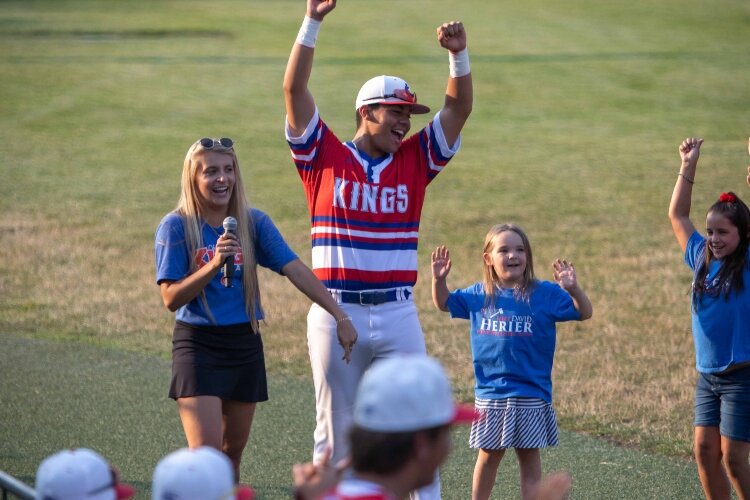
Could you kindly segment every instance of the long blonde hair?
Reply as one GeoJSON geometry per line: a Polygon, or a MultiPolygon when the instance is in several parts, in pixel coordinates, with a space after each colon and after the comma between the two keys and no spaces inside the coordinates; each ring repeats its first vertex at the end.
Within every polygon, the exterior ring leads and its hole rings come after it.
{"type": "MultiPolygon", "coordinates": [[[[526,267],[524,270],[521,283],[514,287],[513,293],[516,300],[528,302],[534,285],[536,280],[533,268],[533,259],[531,247],[527,236],[523,230],[517,225],[510,223],[494,225],[486,235],[483,250],[483,254],[487,254],[491,252],[494,247],[495,238],[503,232],[508,231],[512,231],[519,235],[524,245],[526,256],[526,267]]],[[[483,286],[486,298],[485,305],[488,306],[494,303],[496,292],[501,285],[501,281],[492,264],[487,264],[483,259],[483,286]]]]}
{"type": "MultiPolygon", "coordinates": [[[[258,320],[256,308],[262,312],[256,269],[256,260],[254,252],[254,225],[249,213],[249,205],[245,193],[237,157],[233,147],[225,148],[216,143],[211,151],[231,156],[235,175],[235,182],[229,202],[227,215],[237,219],[237,233],[243,256],[243,276],[242,280],[245,293],[245,308],[254,331],[258,331],[258,320]]],[[[199,265],[194,257],[196,251],[203,246],[202,225],[208,223],[202,217],[197,195],[196,180],[200,157],[206,149],[202,146],[200,141],[196,141],[188,150],[184,161],[181,180],[181,194],[175,210],[183,219],[190,263],[190,273],[195,272],[199,265]]],[[[204,291],[201,291],[201,299],[212,323],[217,324],[210,309],[204,291]]]]}

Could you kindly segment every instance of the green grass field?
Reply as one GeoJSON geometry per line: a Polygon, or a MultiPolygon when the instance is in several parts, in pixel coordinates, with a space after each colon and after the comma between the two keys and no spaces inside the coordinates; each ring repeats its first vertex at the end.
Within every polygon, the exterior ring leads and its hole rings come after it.
{"type": "MultiPolygon", "coordinates": [[[[3,393],[0,399],[0,431],[3,445],[0,451],[0,468],[32,485],[37,465],[44,457],[62,448],[88,446],[101,452],[118,467],[122,480],[137,487],[139,500],[150,498],[150,480],[155,464],[168,451],[185,445],[174,403],[165,396],[170,370],[169,362],[155,357],[116,349],[7,336],[0,337],[0,373],[3,381],[3,393]],[[40,359],[55,360],[41,364],[40,359]]],[[[694,463],[617,447],[605,441],[562,431],[560,447],[543,453],[543,464],[546,471],[565,469],[573,474],[575,481],[573,498],[590,499],[613,498],[700,498],[694,463]]],[[[295,377],[271,374],[269,381],[270,400],[260,405],[242,467],[242,479],[254,487],[260,500],[291,498],[291,464],[310,459],[314,421],[314,403],[312,383],[295,377]]],[[[454,430],[454,451],[442,470],[444,499],[470,498],[471,476],[475,455],[468,447],[468,428],[454,430]]],[[[496,487],[497,498],[519,498],[516,461],[512,456],[501,468],[496,487]]]]}
{"type": "MultiPolygon", "coordinates": [[[[750,72],[748,68],[750,4],[742,0],[551,1],[341,0],[320,31],[311,87],[324,119],[343,140],[353,134],[353,101],[360,84],[375,74],[390,73],[406,77],[424,103],[439,109],[447,75],[447,57],[434,38],[437,24],[459,18],[467,27],[475,92],[474,111],[464,131],[462,151],[430,187],[421,227],[420,276],[416,296],[430,352],[447,364],[460,399],[472,400],[472,378],[467,326],[433,310],[429,296],[429,253],[437,244],[448,244],[455,262],[449,285],[458,288],[480,279],[480,251],[485,232],[494,222],[515,221],[529,233],[539,277],[550,280],[549,263],[557,256],[572,260],[595,307],[592,321],[560,327],[555,369],[555,402],[562,428],[682,460],[690,456],[694,365],[687,292],[690,280],[665,214],[679,164],[677,146],[686,135],[706,137],[694,193],[696,226],[701,227],[704,210],[720,192],[732,189],[748,198],[744,180],[750,124],[750,72]]],[[[0,334],[82,348],[83,343],[164,362],[168,356],[172,317],[162,306],[153,279],[153,232],[160,218],[176,204],[183,156],[194,139],[209,135],[235,138],[250,202],[269,213],[301,257],[309,263],[309,226],[304,197],[283,137],[284,111],[281,84],[286,59],[304,13],[303,0],[107,1],[0,1],[0,334]]],[[[270,373],[279,380],[310,384],[304,324],[308,303],[283,278],[260,273],[268,319],[264,331],[270,373]]],[[[73,423],[63,419],[47,422],[41,444],[59,444],[73,423]]],[[[13,421],[3,421],[1,443],[17,442],[13,421]]],[[[294,459],[305,459],[310,432],[301,431],[302,446],[294,445],[294,459]]],[[[0,398],[24,402],[2,378],[0,398]]],[[[179,441],[179,431],[175,441],[155,441],[150,458],[179,441]]],[[[10,457],[0,462],[0,469],[27,470],[10,457]]],[[[42,367],[55,364],[54,352],[38,361],[42,367]]],[[[463,482],[470,476],[470,459],[459,473],[463,482]]],[[[14,359],[3,353],[3,371],[14,359]]],[[[572,446],[580,435],[568,434],[572,446]]]]}

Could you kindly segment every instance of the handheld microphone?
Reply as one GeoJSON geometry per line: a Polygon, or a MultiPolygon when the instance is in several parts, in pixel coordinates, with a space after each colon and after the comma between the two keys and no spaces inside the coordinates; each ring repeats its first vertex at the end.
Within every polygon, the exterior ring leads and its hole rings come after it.
{"type": "MultiPolygon", "coordinates": [[[[233,277],[235,268],[234,263],[234,256],[230,256],[225,259],[223,267],[224,282],[224,286],[228,288],[232,286],[232,277],[233,277]]],[[[225,233],[229,233],[236,234],[237,226],[237,220],[233,217],[229,216],[224,219],[223,226],[225,233]]]]}

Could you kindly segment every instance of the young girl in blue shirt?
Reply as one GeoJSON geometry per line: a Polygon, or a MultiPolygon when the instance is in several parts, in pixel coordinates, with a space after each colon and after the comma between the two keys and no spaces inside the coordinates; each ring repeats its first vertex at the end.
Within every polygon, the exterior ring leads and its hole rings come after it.
{"type": "Polygon", "coordinates": [[[558,445],[556,416],[551,403],[551,373],[555,347],[557,322],[589,319],[592,314],[591,302],[578,283],[573,265],[565,260],[554,260],[553,265],[555,283],[535,279],[531,249],[527,236],[521,228],[512,224],[495,225],[487,234],[483,251],[484,279],[466,288],[449,292],[446,280],[451,268],[449,250],[441,245],[432,254],[432,293],[435,306],[453,317],[471,319],[471,342],[475,379],[475,406],[481,417],[471,426],[470,447],[479,449],[473,477],[472,496],[473,500],[489,498],[495,482],[497,471],[506,449],[515,448],[520,470],[522,499],[535,499],[542,473],[539,448],[558,445]]]}
{"type": "MultiPolygon", "coordinates": [[[[684,254],[685,261],[694,274],[691,290],[692,327],[698,375],[695,396],[694,447],[700,480],[707,498],[730,498],[730,481],[739,498],[750,498],[750,342],[750,209],[734,192],[722,193],[706,214],[706,238],[699,233],[689,218],[692,192],[702,139],[686,138],[679,147],[681,165],[670,203],[669,216],[675,236],[684,254]]],[[[750,174],[746,179],[750,186],[750,174]]]]}

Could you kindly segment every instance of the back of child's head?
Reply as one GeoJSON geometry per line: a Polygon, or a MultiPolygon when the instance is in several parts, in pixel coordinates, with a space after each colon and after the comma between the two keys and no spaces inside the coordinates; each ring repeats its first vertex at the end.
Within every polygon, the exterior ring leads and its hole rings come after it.
{"type": "MultiPolygon", "coordinates": [[[[712,286],[722,291],[725,297],[733,290],[740,291],[744,288],[743,277],[743,272],[748,264],[747,259],[748,248],[750,244],[750,208],[732,191],[726,193],[722,193],[717,201],[713,203],[707,212],[707,216],[712,215],[719,215],[725,218],[737,229],[739,241],[735,250],[730,254],[722,258],[722,266],[715,280],[717,284],[712,286]]],[[[708,274],[710,262],[715,258],[707,244],[703,261],[696,267],[693,285],[693,300],[694,306],[698,305],[705,289],[705,280],[708,274]]]]}
{"type": "MultiPolygon", "coordinates": [[[[418,434],[424,436],[432,444],[447,433],[452,424],[470,424],[477,415],[473,407],[466,405],[456,405],[453,399],[451,384],[446,372],[436,359],[425,356],[403,355],[378,361],[366,372],[358,387],[353,414],[353,424],[349,432],[352,464],[354,470],[359,473],[374,473],[380,475],[389,475],[397,472],[413,459],[418,434]]],[[[432,478],[434,469],[427,475],[432,478]]]]}
{"type": "Polygon", "coordinates": [[[35,484],[36,496],[37,500],[111,500],[131,498],[136,492],[132,486],[120,482],[118,475],[105,458],[95,451],[85,448],[62,450],[47,457],[41,462],[37,471],[35,484]]]}
{"type": "MultiPolygon", "coordinates": [[[[509,231],[516,233],[521,239],[524,247],[526,258],[526,266],[524,270],[522,281],[514,289],[515,299],[528,301],[532,286],[535,280],[532,249],[527,235],[521,227],[512,223],[504,223],[495,225],[489,230],[485,238],[483,250],[483,254],[490,254],[496,246],[497,237],[504,232],[509,231]]],[[[501,286],[501,281],[493,266],[485,263],[483,269],[483,282],[488,304],[492,302],[494,298],[496,288],[501,286]]]]}
{"type": "Polygon", "coordinates": [[[255,496],[253,490],[246,486],[235,486],[234,477],[234,471],[230,460],[223,452],[208,446],[203,446],[193,449],[183,448],[170,453],[161,459],[154,470],[152,486],[152,500],[252,500],[255,496]]]}

